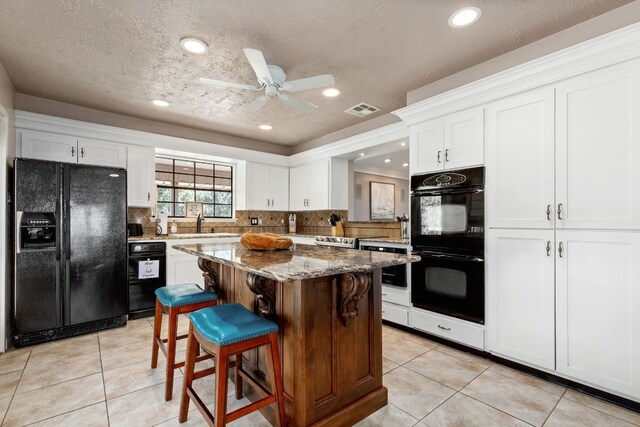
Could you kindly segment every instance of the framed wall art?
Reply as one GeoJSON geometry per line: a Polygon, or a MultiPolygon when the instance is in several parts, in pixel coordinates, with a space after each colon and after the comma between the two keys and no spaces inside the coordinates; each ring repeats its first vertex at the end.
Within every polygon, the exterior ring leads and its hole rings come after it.
{"type": "Polygon", "coordinates": [[[203,202],[186,202],[185,205],[185,217],[188,218],[197,218],[199,214],[200,215],[204,218],[203,206],[203,202]]]}
{"type": "Polygon", "coordinates": [[[370,181],[370,220],[391,220],[395,219],[395,185],[393,184],[370,181]]]}

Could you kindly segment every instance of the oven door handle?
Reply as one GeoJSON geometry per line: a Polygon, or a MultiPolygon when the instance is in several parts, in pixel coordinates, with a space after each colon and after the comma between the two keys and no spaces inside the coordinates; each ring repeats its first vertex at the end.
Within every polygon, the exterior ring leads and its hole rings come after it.
{"type": "Polygon", "coordinates": [[[421,257],[441,259],[456,260],[463,261],[480,262],[484,262],[484,259],[479,257],[471,256],[460,255],[446,254],[434,252],[413,252],[412,255],[417,255],[421,257]]]}
{"type": "Polygon", "coordinates": [[[462,194],[472,194],[484,192],[484,188],[468,188],[464,189],[448,189],[426,190],[415,190],[411,191],[411,197],[428,196],[453,195],[462,194]]]}

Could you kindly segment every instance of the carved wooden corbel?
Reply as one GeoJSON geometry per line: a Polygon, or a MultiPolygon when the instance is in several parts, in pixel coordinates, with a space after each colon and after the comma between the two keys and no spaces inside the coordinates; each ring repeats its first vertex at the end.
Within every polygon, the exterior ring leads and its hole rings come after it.
{"type": "Polygon", "coordinates": [[[262,276],[252,273],[248,273],[246,281],[248,287],[256,296],[255,309],[258,313],[267,318],[273,318],[275,315],[275,287],[270,280],[262,276]]]}
{"type": "Polygon", "coordinates": [[[205,290],[214,292],[219,293],[219,289],[218,285],[219,283],[218,274],[215,268],[218,264],[215,262],[201,257],[197,259],[199,268],[203,271],[203,276],[205,280],[205,290]]]}
{"type": "Polygon", "coordinates": [[[358,272],[354,273],[347,273],[342,275],[341,286],[341,315],[345,324],[348,325],[348,320],[358,316],[358,312],[357,303],[366,293],[369,290],[371,282],[371,276],[367,273],[358,272]]]}

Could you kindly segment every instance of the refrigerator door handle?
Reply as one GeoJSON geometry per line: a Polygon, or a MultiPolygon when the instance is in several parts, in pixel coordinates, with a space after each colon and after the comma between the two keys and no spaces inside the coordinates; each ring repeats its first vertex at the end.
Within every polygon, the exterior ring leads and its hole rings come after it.
{"type": "Polygon", "coordinates": [[[15,248],[17,255],[18,253],[19,255],[22,244],[22,239],[20,227],[21,222],[23,213],[23,211],[18,211],[16,212],[15,223],[15,236],[16,248],[15,248]]]}

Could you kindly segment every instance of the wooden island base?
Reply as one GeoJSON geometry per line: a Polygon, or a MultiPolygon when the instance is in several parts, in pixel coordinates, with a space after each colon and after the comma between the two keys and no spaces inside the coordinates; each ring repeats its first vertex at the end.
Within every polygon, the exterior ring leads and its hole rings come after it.
{"type": "MultiPolygon", "coordinates": [[[[382,384],[381,280],[380,269],[365,273],[360,272],[340,274],[288,282],[279,282],[204,258],[199,258],[199,266],[204,272],[206,286],[218,293],[220,303],[236,302],[277,323],[280,329],[279,341],[282,364],[287,426],[350,426],[388,404],[387,390],[382,384]]],[[[266,376],[266,349],[261,349],[243,354],[244,368],[253,375],[255,381],[269,388],[272,380],[266,376]]],[[[275,419],[273,409],[268,405],[261,412],[273,424],[275,419]]],[[[251,400],[256,400],[259,396],[245,384],[245,394],[251,400]]]]}

